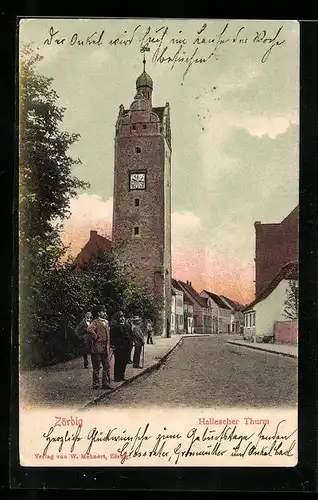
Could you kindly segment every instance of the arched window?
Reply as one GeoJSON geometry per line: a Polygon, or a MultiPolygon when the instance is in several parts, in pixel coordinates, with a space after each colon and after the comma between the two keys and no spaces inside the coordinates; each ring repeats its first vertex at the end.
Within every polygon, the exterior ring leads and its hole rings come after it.
{"type": "Polygon", "coordinates": [[[138,145],[135,149],[136,153],[139,153],[137,154],[141,153],[141,149],[138,145]]]}
{"type": "Polygon", "coordinates": [[[137,226],[135,227],[134,228],[134,235],[137,236],[140,234],[139,227],[137,226]]]}
{"type": "Polygon", "coordinates": [[[135,200],[135,206],[138,207],[140,206],[140,201],[137,197],[135,200]]]}

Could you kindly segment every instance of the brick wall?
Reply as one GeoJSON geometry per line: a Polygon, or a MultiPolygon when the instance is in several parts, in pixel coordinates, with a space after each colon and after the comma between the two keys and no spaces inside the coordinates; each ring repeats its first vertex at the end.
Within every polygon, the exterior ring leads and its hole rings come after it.
{"type": "Polygon", "coordinates": [[[280,223],[276,224],[263,224],[259,222],[255,222],[256,243],[255,254],[255,273],[256,295],[267,286],[284,265],[291,261],[298,261],[298,229],[299,215],[298,206],[280,223]]]}
{"type": "Polygon", "coordinates": [[[298,321],[293,321],[291,322],[275,322],[274,329],[274,337],[276,343],[283,343],[298,344],[298,321]]]}
{"type": "MultiPolygon", "coordinates": [[[[170,159],[171,153],[169,145],[160,130],[160,124],[158,116],[147,110],[143,112],[135,112],[128,113],[118,120],[115,145],[114,193],[113,214],[113,230],[112,237],[114,250],[119,259],[131,268],[139,285],[147,290],[159,300],[162,311],[163,330],[169,327],[171,316],[171,185],[170,177],[171,171],[170,159]],[[146,174],[146,189],[130,191],[129,186],[130,172],[142,172],[146,174]],[[133,234],[135,226],[140,230],[137,237],[133,234]]],[[[158,330],[162,328],[158,324],[158,330]]]]}

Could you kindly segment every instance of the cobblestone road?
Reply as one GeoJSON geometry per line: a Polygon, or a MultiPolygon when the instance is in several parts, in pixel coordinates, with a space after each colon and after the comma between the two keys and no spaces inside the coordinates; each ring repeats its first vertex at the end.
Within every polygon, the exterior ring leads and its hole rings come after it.
{"type": "Polygon", "coordinates": [[[198,338],[184,339],[158,370],[140,378],[101,401],[98,406],[112,406],[119,407],[128,405],[132,407],[148,406],[235,407],[256,407],[295,406],[297,402],[297,360],[226,343],[224,337],[206,337],[198,338]]]}

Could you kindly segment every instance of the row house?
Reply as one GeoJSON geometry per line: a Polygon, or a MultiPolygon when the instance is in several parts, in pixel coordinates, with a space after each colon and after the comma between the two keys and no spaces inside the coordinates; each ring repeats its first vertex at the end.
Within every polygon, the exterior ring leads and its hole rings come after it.
{"type": "Polygon", "coordinates": [[[242,312],[245,306],[236,301],[234,301],[231,299],[223,295],[220,295],[220,297],[225,304],[230,307],[231,311],[230,330],[231,333],[243,334],[244,320],[244,313],[242,312]]]}
{"type": "Polygon", "coordinates": [[[172,296],[171,319],[171,331],[178,334],[183,333],[194,333],[193,322],[193,306],[192,302],[187,299],[181,286],[177,280],[172,279],[172,296]]]}
{"type": "Polygon", "coordinates": [[[244,339],[256,342],[280,341],[279,336],[291,336],[290,341],[297,342],[298,327],[297,322],[287,319],[285,314],[286,300],[289,298],[291,282],[298,286],[298,262],[290,262],[283,266],[274,278],[256,297],[243,311],[245,320],[244,325],[244,339]]]}
{"type": "Polygon", "coordinates": [[[171,297],[172,301],[171,306],[171,333],[183,333],[184,329],[184,295],[178,284],[177,280],[171,279],[171,297]]]}
{"type": "Polygon", "coordinates": [[[187,303],[192,305],[193,317],[193,333],[211,333],[211,328],[208,327],[206,319],[208,315],[208,308],[207,299],[201,296],[192,286],[191,282],[177,281],[180,287],[184,294],[184,299],[187,303]]]}
{"type": "Polygon", "coordinates": [[[231,318],[232,314],[231,307],[228,305],[216,294],[206,290],[203,290],[200,295],[208,300],[208,313],[206,317],[206,326],[211,329],[211,333],[230,333],[231,329],[231,318]]]}

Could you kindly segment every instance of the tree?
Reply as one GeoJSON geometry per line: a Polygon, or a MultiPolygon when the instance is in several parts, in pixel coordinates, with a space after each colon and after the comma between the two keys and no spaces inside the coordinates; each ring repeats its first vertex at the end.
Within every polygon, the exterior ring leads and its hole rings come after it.
{"type": "Polygon", "coordinates": [[[19,96],[19,267],[19,313],[22,342],[32,342],[35,338],[43,340],[56,325],[62,312],[60,306],[56,311],[56,301],[70,280],[70,267],[61,267],[60,260],[66,249],[61,242],[60,233],[64,219],[70,215],[69,208],[71,198],[77,195],[77,190],[85,188],[89,185],[72,174],[72,167],[81,161],[68,155],[69,147],[79,140],[79,135],[61,130],[65,109],[57,105],[58,95],[52,87],[53,80],[38,73],[36,65],[42,58],[26,44],[21,51],[19,74],[20,91],[19,96]]]}
{"type": "Polygon", "coordinates": [[[290,279],[289,284],[287,291],[287,295],[286,299],[284,303],[284,311],[283,313],[286,318],[290,320],[294,320],[298,319],[298,304],[299,300],[298,291],[298,281],[291,280],[290,279]]]}

